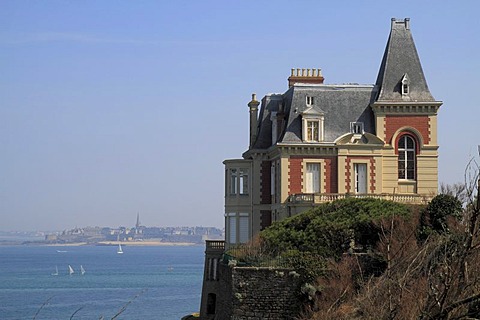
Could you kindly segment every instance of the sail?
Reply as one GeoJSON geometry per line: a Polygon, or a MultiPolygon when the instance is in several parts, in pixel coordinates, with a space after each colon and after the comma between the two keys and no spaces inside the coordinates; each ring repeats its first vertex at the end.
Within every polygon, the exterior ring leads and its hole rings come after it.
{"type": "Polygon", "coordinates": [[[69,265],[68,264],[69,271],[69,273],[71,276],[74,272],[73,268],[69,265]]]}
{"type": "Polygon", "coordinates": [[[118,254],[122,254],[123,252],[121,245],[122,244],[119,244],[117,252],[118,254]]]}
{"type": "Polygon", "coordinates": [[[55,270],[55,272],[51,274],[56,276],[60,273],[58,273],[58,268],[56,265],[55,270]]]}
{"type": "Polygon", "coordinates": [[[81,275],[84,275],[85,274],[85,270],[82,265],[80,267],[81,275]]]}

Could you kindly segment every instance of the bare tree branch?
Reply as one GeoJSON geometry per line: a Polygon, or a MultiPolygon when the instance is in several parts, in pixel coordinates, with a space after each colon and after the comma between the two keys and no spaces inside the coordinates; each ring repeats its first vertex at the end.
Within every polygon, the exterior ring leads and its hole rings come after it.
{"type": "Polygon", "coordinates": [[[112,320],[116,319],[119,316],[123,313],[132,302],[145,292],[147,291],[147,289],[143,289],[125,304],[122,307],[111,319],[112,320]]]}
{"type": "Polygon", "coordinates": [[[33,320],[35,320],[38,315],[40,312],[49,302],[54,296],[49,297],[46,301],[43,302],[43,303],[39,308],[35,314],[33,318],[33,320]]]}

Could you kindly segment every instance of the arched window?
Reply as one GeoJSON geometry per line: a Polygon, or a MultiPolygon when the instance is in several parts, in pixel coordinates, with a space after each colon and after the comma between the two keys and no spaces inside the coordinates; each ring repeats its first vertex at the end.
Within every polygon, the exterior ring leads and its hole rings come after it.
{"type": "Polygon", "coordinates": [[[398,178],[405,180],[415,180],[415,176],[416,164],[415,166],[416,158],[416,150],[415,141],[410,135],[401,136],[398,142],[398,178]]]}

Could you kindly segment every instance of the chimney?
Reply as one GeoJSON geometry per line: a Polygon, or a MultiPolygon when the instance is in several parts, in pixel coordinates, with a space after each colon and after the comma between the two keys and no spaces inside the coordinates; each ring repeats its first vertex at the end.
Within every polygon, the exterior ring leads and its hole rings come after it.
{"type": "Polygon", "coordinates": [[[398,20],[395,18],[391,18],[391,28],[393,31],[395,23],[396,24],[403,24],[406,30],[409,30],[410,28],[410,18],[406,18],[403,20],[398,20]]]}
{"type": "Polygon", "coordinates": [[[252,95],[252,99],[248,104],[249,109],[250,113],[250,143],[249,145],[251,149],[252,147],[255,142],[257,135],[257,131],[258,121],[257,116],[258,118],[258,107],[260,103],[260,102],[256,100],[256,95],[254,92],[252,95]]]}
{"type": "Polygon", "coordinates": [[[323,84],[324,80],[323,75],[322,77],[321,69],[302,69],[298,68],[296,69],[292,68],[290,77],[288,78],[288,82],[289,88],[293,86],[296,83],[319,84],[323,84]]]}

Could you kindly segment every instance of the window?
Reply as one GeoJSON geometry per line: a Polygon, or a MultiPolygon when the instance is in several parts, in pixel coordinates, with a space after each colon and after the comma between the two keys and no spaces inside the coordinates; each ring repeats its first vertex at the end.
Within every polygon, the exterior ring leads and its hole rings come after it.
{"type": "Polygon", "coordinates": [[[363,134],[364,130],[364,126],[363,122],[352,122],[351,121],[350,126],[351,133],[358,134],[363,134]]]}
{"type": "Polygon", "coordinates": [[[306,185],[305,187],[306,193],[319,193],[320,191],[320,164],[318,163],[307,163],[306,166],[306,185]]]}
{"type": "Polygon", "coordinates": [[[249,193],[249,169],[247,168],[233,168],[235,169],[230,169],[230,194],[233,195],[239,194],[242,195],[248,195],[249,193]]]}
{"type": "Polygon", "coordinates": [[[367,164],[361,163],[356,163],[355,165],[354,163],[355,181],[355,193],[360,194],[366,194],[367,192],[367,164]]]}
{"type": "Polygon", "coordinates": [[[312,141],[316,142],[320,141],[319,132],[319,122],[317,121],[307,121],[307,135],[306,140],[308,141],[312,141]]]}
{"type": "Polygon", "coordinates": [[[244,243],[248,242],[249,238],[249,218],[248,214],[242,213],[240,213],[239,220],[239,243],[244,243]]]}
{"type": "Polygon", "coordinates": [[[237,169],[230,169],[230,194],[237,194],[237,169]]]}
{"type": "Polygon", "coordinates": [[[247,195],[249,193],[248,189],[249,185],[248,186],[249,176],[249,170],[246,168],[243,168],[239,169],[239,193],[243,195],[247,195]]]}
{"type": "Polygon", "coordinates": [[[415,180],[415,161],[416,155],[415,140],[411,136],[405,135],[399,139],[398,144],[398,178],[408,180],[415,180]]]}
{"type": "Polygon", "coordinates": [[[305,142],[318,142],[323,141],[324,137],[324,115],[323,111],[319,110],[319,109],[312,106],[308,106],[301,114],[302,118],[302,140],[305,142]]]}
{"type": "Polygon", "coordinates": [[[306,96],[306,105],[309,106],[313,105],[314,103],[314,97],[310,96],[306,96]]]}
{"type": "Polygon", "coordinates": [[[226,235],[226,239],[230,244],[245,243],[250,239],[250,213],[228,213],[225,215],[226,219],[226,228],[227,226],[226,235]]]}
{"type": "Polygon", "coordinates": [[[402,95],[408,95],[409,93],[409,79],[407,74],[405,74],[402,79],[401,82],[401,91],[402,95]]]}
{"type": "Polygon", "coordinates": [[[236,215],[234,214],[228,214],[227,217],[228,222],[228,226],[229,238],[228,236],[229,243],[233,244],[237,243],[237,230],[236,215]]]}

